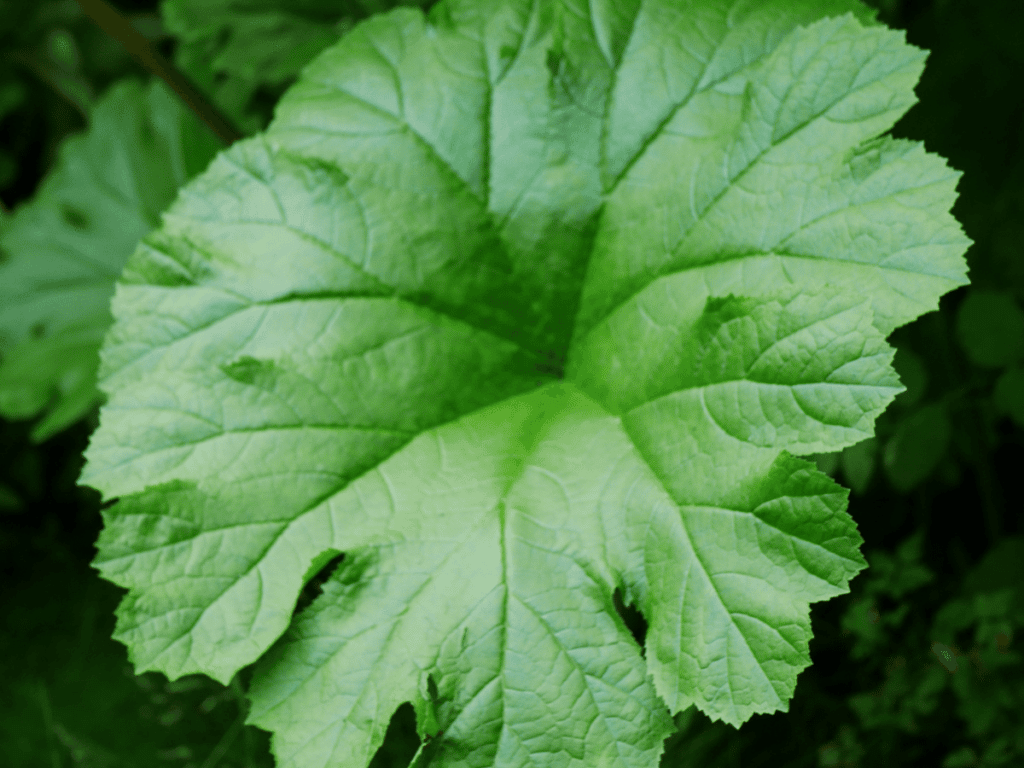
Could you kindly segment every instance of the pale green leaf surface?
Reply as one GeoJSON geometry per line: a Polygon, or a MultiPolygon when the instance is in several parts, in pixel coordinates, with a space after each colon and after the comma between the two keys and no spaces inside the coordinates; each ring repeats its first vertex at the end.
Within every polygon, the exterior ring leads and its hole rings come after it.
{"type": "Polygon", "coordinates": [[[117,633],[138,668],[227,679],[258,658],[249,721],[271,731],[281,766],[366,765],[400,703],[413,701],[421,734],[445,732],[416,759],[438,765],[655,765],[675,713],[694,703],[711,717],[737,725],[756,713],[785,709],[808,658],[809,603],[839,595],[865,563],[843,489],[798,455],[836,451],[871,436],[875,418],[901,389],[884,336],[964,281],[966,239],[949,213],[958,174],[913,142],[877,139],[910,105],[924,56],[892,31],[854,19],[852,2],[767,3],[757,12],[723,2],[568,5],[469,1],[442,3],[429,17],[405,9],[362,23],[310,65],[282,101],[266,134],[236,144],[190,185],[129,261],[112,302],[117,320],[101,351],[105,404],[81,480],[121,500],[107,511],[95,567],[129,591],[118,611],[117,633]],[[295,600],[313,564],[331,550],[346,553],[319,599],[293,619],[295,600]],[[616,587],[649,621],[644,657],[613,607],[616,587]]]}
{"type": "Polygon", "coordinates": [[[161,82],[145,87],[132,80],[114,85],[96,105],[88,132],[68,139],[60,151],[58,162],[31,200],[18,208],[0,230],[0,246],[10,259],[0,263],[0,414],[9,419],[26,419],[45,413],[33,427],[32,439],[42,441],[77,421],[103,398],[95,382],[100,343],[113,320],[108,307],[114,283],[139,240],[159,223],[159,213],[171,202],[179,186],[203,169],[218,148],[214,138],[161,82]]]}

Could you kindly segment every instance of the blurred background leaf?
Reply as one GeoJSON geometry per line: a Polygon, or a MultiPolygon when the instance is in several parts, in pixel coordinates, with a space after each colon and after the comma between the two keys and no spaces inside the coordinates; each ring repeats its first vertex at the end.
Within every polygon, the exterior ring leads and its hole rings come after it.
{"type": "Polygon", "coordinates": [[[159,215],[174,198],[179,187],[204,168],[220,146],[214,137],[160,80],[146,87],[131,78],[114,84],[89,112],[89,130],[64,140],[56,164],[32,198],[0,224],[0,250],[6,257],[0,265],[0,415],[10,419],[28,419],[45,410],[45,416],[32,428],[32,440],[43,441],[87,415],[102,399],[96,383],[99,345],[112,320],[108,307],[115,281],[140,238],[159,224],[159,215]]]}
{"type": "Polygon", "coordinates": [[[334,43],[360,19],[401,6],[429,8],[435,0],[238,0],[164,0],[160,7],[166,28],[177,40],[175,63],[188,75],[247,133],[254,133],[266,127],[272,117],[273,107],[282,94],[297,78],[302,68],[318,54],[334,43]]]}

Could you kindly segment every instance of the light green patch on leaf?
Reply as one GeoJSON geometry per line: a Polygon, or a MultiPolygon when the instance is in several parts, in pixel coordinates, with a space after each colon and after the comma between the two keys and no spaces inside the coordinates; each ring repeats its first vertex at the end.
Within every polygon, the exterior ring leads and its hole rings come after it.
{"type": "Polygon", "coordinates": [[[444,728],[415,758],[436,765],[655,765],[675,714],[691,705],[736,726],[758,713],[786,710],[800,671],[809,665],[810,603],[841,595],[865,564],[844,490],[801,456],[838,451],[871,437],[875,419],[901,389],[885,337],[965,281],[965,237],[950,213],[958,174],[917,143],[880,137],[911,105],[925,55],[851,2],[592,2],[585,11],[554,2],[446,0],[428,15],[404,8],[359,25],[305,69],[265,134],[235,144],[183,191],[158,230],[140,244],[118,283],[100,371],[108,396],[81,480],[121,500],[107,510],[95,566],[128,590],[116,628],[137,667],[177,676],[202,672],[222,681],[256,660],[248,722],[270,730],[280,766],[366,765],[380,746],[394,710],[412,701],[421,737],[444,728]],[[314,567],[333,551],[345,554],[317,600],[292,618],[296,597],[314,567]],[[649,622],[643,656],[614,606],[615,590],[649,622]]]}
{"type": "Polygon", "coordinates": [[[132,80],[114,85],[94,107],[88,132],[68,139],[61,149],[57,163],[34,197],[0,225],[0,246],[10,259],[0,263],[0,414],[9,419],[41,418],[33,427],[31,438],[40,443],[74,423],[99,403],[103,396],[96,386],[99,346],[112,321],[109,305],[114,283],[139,240],[159,223],[159,214],[169,204],[182,184],[203,169],[218,147],[214,138],[161,82],[145,87],[132,80]]]}

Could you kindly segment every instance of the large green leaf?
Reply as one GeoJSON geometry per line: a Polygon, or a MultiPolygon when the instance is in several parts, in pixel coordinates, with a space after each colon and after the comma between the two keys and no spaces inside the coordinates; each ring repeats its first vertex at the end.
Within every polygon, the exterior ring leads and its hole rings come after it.
{"type": "Polygon", "coordinates": [[[219,147],[214,137],[161,82],[146,86],[131,80],[115,84],[94,107],[88,132],[68,139],[61,148],[57,164],[34,196],[0,227],[0,247],[9,260],[0,262],[0,415],[13,420],[45,415],[32,428],[32,439],[43,441],[86,415],[103,398],[96,386],[99,346],[112,321],[109,308],[114,283],[139,240],[159,223],[159,213],[168,206],[180,186],[204,168],[219,147]]]}
{"type": "Polygon", "coordinates": [[[784,710],[808,658],[809,603],[841,594],[864,563],[844,490],[798,455],[835,451],[871,436],[874,419],[900,390],[885,336],[964,282],[966,237],[949,214],[958,174],[916,143],[876,137],[909,108],[925,56],[849,1],[588,3],[448,0],[429,14],[402,9],[361,24],[309,66],[283,100],[268,131],[225,152],[182,195],[129,261],[112,303],[116,321],[101,351],[105,405],[81,481],[121,500],[108,510],[95,567],[128,589],[116,627],[136,666],[176,676],[202,671],[221,681],[257,659],[249,722],[271,730],[281,766],[365,765],[380,745],[395,707],[413,701],[421,735],[437,736],[417,760],[440,765],[655,765],[674,713],[691,705],[737,726],[756,712],[784,710]],[[310,608],[291,616],[303,581],[335,551],[345,558],[310,608]],[[617,588],[650,622],[643,656],[613,606],[617,588]]]}

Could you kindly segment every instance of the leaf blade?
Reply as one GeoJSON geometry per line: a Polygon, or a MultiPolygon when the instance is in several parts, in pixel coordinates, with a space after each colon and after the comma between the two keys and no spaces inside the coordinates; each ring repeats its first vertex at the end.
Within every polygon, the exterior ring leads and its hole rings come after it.
{"type": "Polygon", "coordinates": [[[923,56],[894,34],[841,17],[800,26],[841,3],[805,3],[764,38],[771,45],[722,69],[724,79],[679,100],[679,112],[647,143],[657,109],[636,124],[616,163],[606,157],[612,94],[631,85],[615,77],[639,17],[667,2],[582,19],[554,2],[444,2],[428,17],[403,9],[362,24],[307,68],[265,135],[234,145],[190,188],[130,260],[113,303],[118,320],[105,345],[102,372],[110,397],[82,479],[124,499],[110,511],[99,561],[132,592],[118,624],[138,663],[176,675],[199,670],[222,677],[259,658],[249,722],[271,729],[278,761],[295,767],[369,761],[399,703],[435,704],[416,684],[427,673],[438,683],[436,762],[653,765],[674,712],[695,703],[710,716],[737,725],[756,713],[784,709],[808,657],[809,603],[841,594],[864,563],[843,490],[795,454],[833,450],[861,441],[899,388],[884,335],[963,279],[963,236],[947,212],[957,175],[912,143],[872,139],[910,105],[923,56]],[[346,553],[320,598],[293,620],[290,613],[304,573],[327,552],[346,553]],[[616,588],[650,620],[645,661],[613,607],[616,588]],[[702,129],[719,162],[704,169],[691,129],[710,117],[702,129]],[[918,235],[893,223],[908,201],[926,227],[918,235]],[[209,579],[180,615],[167,619],[197,576],[209,579]],[[156,586],[142,577],[162,557],[167,567],[156,586]],[[173,518],[179,508],[193,528],[140,521],[173,518]],[[773,237],[787,253],[761,253],[773,237]],[[811,87],[819,74],[831,84],[820,94],[811,87]]]}

